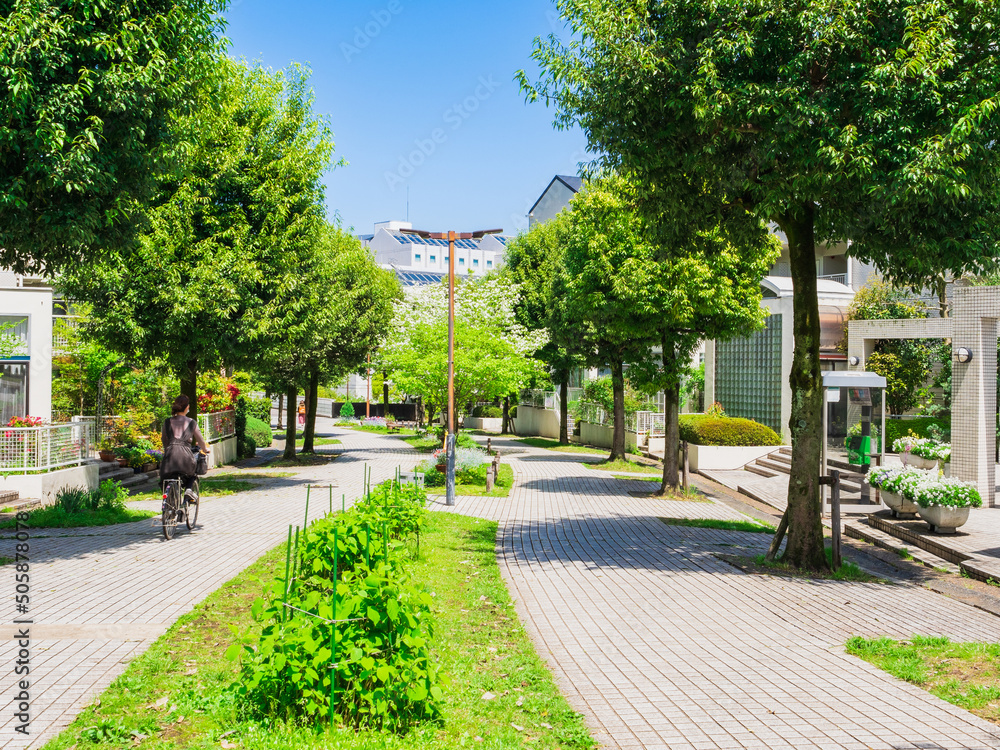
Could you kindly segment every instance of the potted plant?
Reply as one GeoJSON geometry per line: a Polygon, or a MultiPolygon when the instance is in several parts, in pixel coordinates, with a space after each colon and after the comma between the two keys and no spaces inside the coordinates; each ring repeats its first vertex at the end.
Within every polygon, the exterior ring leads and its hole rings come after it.
{"type": "Polygon", "coordinates": [[[111,462],[115,461],[114,444],[110,437],[103,437],[99,443],[98,446],[100,460],[106,462],[111,462]]]}
{"type": "Polygon", "coordinates": [[[929,438],[920,441],[915,444],[911,450],[911,454],[933,464],[938,462],[945,463],[950,462],[951,446],[949,443],[943,443],[929,438]]]}
{"type": "Polygon", "coordinates": [[[146,462],[142,467],[142,473],[148,473],[157,469],[162,458],[162,451],[155,449],[147,449],[145,452],[146,462]]]}
{"type": "Polygon", "coordinates": [[[949,477],[937,476],[917,485],[915,495],[920,518],[927,522],[932,532],[940,534],[951,534],[967,522],[971,508],[981,507],[982,503],[981,497],[977,489],[973,484],[949,477]]]}
{"type": "Polygon", "coordinates": [[[918,438],[912,435],[908,435],[897,439],[893,443],[893,450],[900,455],[900,458],[904,466],[910,466],[917,469],[929,469],[934,468],[936,464],[936,460],[928,459],[921,455],[924,445],[930,441],[925,438],[918,438]]]}
{"type": "Polygon", "coordinates": [[[870,471],[866,477],[866,481],[872,486],[878,488],[882,502],[889,507],[894,517],[914,517],[918,510],[917,506],[907,497],[902,492],[904,486],[917,481],[921,478],[921,473],[907,467],[879,467],[870,471]]]}

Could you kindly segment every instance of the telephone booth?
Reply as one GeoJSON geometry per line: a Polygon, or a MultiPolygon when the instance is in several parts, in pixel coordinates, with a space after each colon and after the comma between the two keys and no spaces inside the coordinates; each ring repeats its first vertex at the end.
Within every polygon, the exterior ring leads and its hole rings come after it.
{"type": "MultiPolygon", "coordinates": [[[[823,414],[823,442],[821,474],[825,476],[832,470],[840,470],[841,484],[841,512],[846,513],[868,513],[878,510],[881,506],[874,489],[863,480],[872,466],[885,464],[885,398],[886,378],[875,373],[855,371],[827,371],[822,373],[823,388],[825,396],[823,414]]],[[[830,488],[823,486],[823,513],[830,513],[830,488]]]]}

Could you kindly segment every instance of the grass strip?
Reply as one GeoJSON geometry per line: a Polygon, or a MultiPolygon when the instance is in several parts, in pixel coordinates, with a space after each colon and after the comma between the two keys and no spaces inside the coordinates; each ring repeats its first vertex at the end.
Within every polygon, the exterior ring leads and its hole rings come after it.
{"type": "Polygon", "coordinates": [[[327,464],[335,460],[339,454],[323,453],[304,453],[300,451],[296,455],[294,459],[287,459],[281,454],[263,463],[261,467],[265,468],[288,467],[296,467],[322,465],[327,464]]]}
{"type": "Polygon", "coordinates": [[[6,565],[15,562],[14,558],[4,556],[0,556],[0,566],[6,565]]]}
{"type": "Polygon", "coordinates": [[[582,453],[594,455],[609,455],[609,451],[594,447],[588,447],[576,444],[561,444],[557,441],[549,439],[537,437],[524,437],[522,438],[517,438],[518,441],[530,446],[559,452],[578,453],[582,453]]]}
{"type": "MultiPolygon", "coordinates": [[[[314,446],[333,445],[338,445],[343,444],[341,440],[335,438],[323,437],[314,437],[314,446]]],[[[300,435],[296,440],[296,445],[299,446],[303,445],[305,438],[300,435]]]]}
{"type": "Polygon", "coordinates": [[[750,520],[727,520],[696,518],[674,518],[660,517],[661,521],[668,525],[736,531],[755,533],[775,533],[775,527],[766,524],[750,520]]]}
{"type": "MultiPolygon", "coordinates": [[[[150,518],[158,514],[151,511],[128,509],[106,509],[94,511],[84,510],[68,513],[57,503],[28,511],[28,518],[21,522],[31,528],[70,528],[106,526],[133,522],[150,518]]],[[[16,519],[0,521],[0,529],[15,529],[17,524],[16,519]]]]}
{"type": "Polygon", "coordinates": [[[421,557],[408,565],[413,578],[435,592],[433,652],[446,676],[443,724],[419,726],[403,736],[382,732],[302,727],[273,723],[267,726],[241,720],[227,687],[238,677],[238,665],[223,656],[233,639],[230,626],[256,640],[249,604],[261,594],[263,582],[283,573],[285,546],[276,547],[185,615],[109,686],[98,703],[88,706],[67,729],[45,746],[46,750],[66,750],[71,747],[122,748],[134,743],[134,733],[142,735],[140,747],[151,749],[239,747],[248,750],[440,750],[460,747],[581,749],[596,747],[579,715],[570,709],[518,620],[496,562],[494,549],[497,523],[444,513],[432,514],[421,534],[421,557]]]}
{"type": "Polygon", "coordinates": [[[944,637],[914,635],[909,641],[898,641],[885,637],[871,639],[853,637],[847,641],[845,647],[847,652],[877,666],[897,678],[922,687],[935,696],[967,710],[992,723],[1000,724],[1000,644],[975,642],[953,642],[944,637]]]}
{"type": "MultiPolygon", "coordinates": [[[[407,435],[403,434],[397,434],[397,436],[417,451],[422,452],[430,453],[442,447],[442,440],[431,434],[420,436],[412,434],[407,435]]],[[[456,448],[478,448],[482,449],[483,447],[473,439],[471,435],[466,432],[459,432],[456,436],[456,448]]]]}
{"type": "MultiPolygon", "coordinates": [[[[281,476],[293,476],[289,471],[271,474],[239,473],[230,473],[200,478],[199,485],[201,497],[226,496],[249,490],[259,486],[260,482],[255,480],[266,479],[281,476]]],[[[129,497],[128,502],[158,499],[163,495],[158,488],[150,491],[136,494],[129,497]]]]}
{"type": "Polygon", "coordinates": [[[663,469],[659,467],[633,461],[619,459],[614,461],[584,462],[583,465],[586,468],[612,472],[633,472],[638,473],[662,475],[663,469]]]}

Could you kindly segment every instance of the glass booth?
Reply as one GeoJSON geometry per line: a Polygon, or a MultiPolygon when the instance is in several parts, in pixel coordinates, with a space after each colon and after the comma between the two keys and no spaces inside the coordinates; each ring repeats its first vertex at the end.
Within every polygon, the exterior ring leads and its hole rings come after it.
{"type": "MultiPolygon", "coordinates": [[[[823,442],[821,474],[825,476],[832,470],[840,470],[841,486],[841,511],[847,513],[870,513],[882,507],[876,491],[863,480],[871,466],[885,464],[885,398],[886,378],[875,373],[856,371],[827,371],[821,373],[825,397],[825,406],[823,412],[823,442]]],[[[830,487],[822,486],[823,512],[830,513],[830,487]]]]}

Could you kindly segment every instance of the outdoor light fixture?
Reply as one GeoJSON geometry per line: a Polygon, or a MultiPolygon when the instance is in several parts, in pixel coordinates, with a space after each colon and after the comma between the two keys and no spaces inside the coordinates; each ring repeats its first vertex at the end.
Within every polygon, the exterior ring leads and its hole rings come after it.
{"type": "Polygon", "coordinates": [[[958,362],[963,364],[967,363],[971,361],[973,357],[973,353],[969,348],[961,347],[956,350],[955,354],[958,362]]]}
{"type": "Polygon", "coordinates": [[[849,359],[849,363],[852,367],[857,366],[860,364],[860,358],[856,356],[851,356],[849,359]]]}

